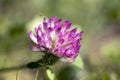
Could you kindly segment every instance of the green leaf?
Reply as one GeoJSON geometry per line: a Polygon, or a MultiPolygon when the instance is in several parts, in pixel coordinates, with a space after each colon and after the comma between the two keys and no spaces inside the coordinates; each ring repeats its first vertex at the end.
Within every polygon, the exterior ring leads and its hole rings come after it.
{"type": "Polygon", "coordinates": [[[41,65],[35,62],[30,62],[32,63],[28,63],[27,66],[28,68],[33,69],[40,67],[41,65]]]}
{"type": "Polygon", "coordinates": [[[84,69],[84,64],[82,60],[81,56],[78,56],[75,61],[75,62],[72,63],[72,64],[80,69],[84,69]]]}
{"type": "Polygon", "coordinates": [[[46,72],[48,76],[48,77],[50,80],[54,80],[55,79],[55,75],[51,70],[47,69],[46,72]]]}

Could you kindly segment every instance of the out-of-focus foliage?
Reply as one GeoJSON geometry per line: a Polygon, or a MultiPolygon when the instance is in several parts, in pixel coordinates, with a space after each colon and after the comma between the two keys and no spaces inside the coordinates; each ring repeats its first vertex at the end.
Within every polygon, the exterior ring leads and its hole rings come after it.
{"type": "MultiPolygon", "coordinates": [[[[32,28],[38,25],[41,20],[41,16],[51,17],[55,15],[59,18],[63,18],[64,20],[68,19],[69,20],[73,23],[73,26],[77,26],[80,29],[84,30],[83,39],[81,44],[82,47],[80,52],[80,56],[82,57],[84,65],[84,69],[80,70],[73,66],[65,65],[62,66],[60,65],[54,68],[56,69],[58,68],[60,69],[56,70],[58,80],[112,80],[120,80],[120,41],[120,0],[0,0],[0,80],[15,80],[15,75],[16,75],[15,71],[8,72],[2,73],[1,69],[20,65],[33,61],[37,60],[41,58],[41,53],[39,52],[34,52],[34,53],[29,50],[30,41],[28,37],[28,31],[32,28]]],[[[19,75],[20,80],[33,80],[35,76],[35,71],[33,70],[21,70],[19,74],[20,76],[19,75]]],[[[45,79],[41,76],[45,73],[41,70],[39,74],[39,78],[40,80],[44,80],[45,79]]],[[[81,65],[82,64],[78,61],[77,65],[81,65]]]]}
{"type": "Polygon", "coordinates": [[[110,41],[109,43],[105,43],[107,44],[103,46],[101,50],[103,54],[103,56],[107,59],[108,59],[111,64],[119,64],[120,52],[119,47],[120,49],[119,45],[120,45],[119,41],[110,41]]]}
{"type": "Polygon", "coordinates": [[[78,56],[75,61],[76,62],[72,63],[74,66],[82,70],[83,68],[84,70],[84,64],[81,57],[82,56],[78,56]]]}

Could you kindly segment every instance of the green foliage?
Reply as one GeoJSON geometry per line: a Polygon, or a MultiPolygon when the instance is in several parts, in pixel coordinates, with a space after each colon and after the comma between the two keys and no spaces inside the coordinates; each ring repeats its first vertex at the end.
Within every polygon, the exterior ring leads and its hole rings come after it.
{"type": "Polygon", "coordinates": [[[54,80],[55,78],[55,73],[48,69],[46,71],[47,75],[50,80],[54,80]]]}
{"type": "Polygon", "coordinates": [[[27,64],[27,67],[31,69],[33,69],[41,67],[41,65],[36,62],[31,62],[27,64]]]}
{"type": "Polygon", "coordinates": [[[82,56],[78,56],[75,61],[75,62],[72,63],[74,66],[80,69],[84,69],[84,64],[81,57],[82,56]]]}
{"type": "Polygon", "coordinates": [[[118,63],[119,63],[120,55],[120,45],[119,47],[120,44],[118,40],[118,42],[116,41],[113,41],[109,42],[109,43],[104,45],[101,50],[103,54],[110,62],[110,63],[114,63],[112,64],[116,63],[115,64],[118,63]]]}
{"type": "Polygon", "coordinates": [[[77,77],[77,69],[76,71],[75,67],[71,66],[66,66],[61,69],[60,70],[57,75],[57,80],[79,80],[77,77]]]}

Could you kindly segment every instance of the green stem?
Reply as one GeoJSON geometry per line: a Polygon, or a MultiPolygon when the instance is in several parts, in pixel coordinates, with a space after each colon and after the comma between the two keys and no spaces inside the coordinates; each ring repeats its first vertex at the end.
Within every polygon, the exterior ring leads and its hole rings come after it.
{"type": "Polygon", "coordinates": [[[19,76],[18,78],[19,73],[19,69],[17,69],[16,78],[16,80],[19,80],[19,76]]]}

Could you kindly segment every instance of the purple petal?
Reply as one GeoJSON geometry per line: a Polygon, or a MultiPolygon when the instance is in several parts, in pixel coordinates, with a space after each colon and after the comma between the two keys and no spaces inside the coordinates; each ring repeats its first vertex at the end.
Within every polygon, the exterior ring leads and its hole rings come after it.
{"type": "Polygon", "coordinates": [[[43,33],[40,26],[38,26],[37,30],[37,34],[39,37],[42,36],[43,33]]]}
{"type": "Polygon", "coordinates": [[[75,29],[71,30],[71,34],[75,34],[77,30],[77,28],[73,28],[75,29]]]}
{"type": "Polygon", "coordinates": [[[56,21],[55,25],[59,27],[62,21],[62,19],[58,19],[60,20],[56,21]]]}
{"type": "Polygon", "coordinates": [[[45,32],[48,32],[49,30],[48,24],[46,20],[46,18],[44,18],[43,21],[43,27],[45,32]]]}
{"type": "Polygon", "coordinates": [[[66,29],[70,29],[72,25],[72,23],[69,23],[66,28],[66,29]]]}
{"type": "Polygon", "coordinates": [[[43,23],[47,23],[47,21],[45,17],[43,19],[43,23]]]}
{"type": "Polygon", "coordinates": [[[82,30],[80,33],[76,34],[75,40],[76,39],[80,39],[81,41],[83,32],[82,30]]]}
{"type": "Polygon", "coordinates": [[[29,35],[30,39],[35,43],[37,44],[37,39],[32,32],[31,30],[29,33],[29,35]]]}
{"type": "Polygon", "coordinates": [[[72,25],[70,21],[66,21],[62,24],[61,28],[62,26],[62,28],[61,32],[64,33],[68,30],[70,29],[71,25],[72,25]]]}
{"type": "Polygon", "coordinates": [[[63,44],[64,43],[64,39],[59,39],[57,43],[56,42],[56,47],[57,47],[63,44]]]}
{"type": "Polygon", "coordinates": [[[55,16],[48,21],[54,23],[55,22],[57,17],[55,16]]]}
{"type": "Polygon", "coordinates": [[[63,26],[67,28],[65,29],[70,29],[72,25],[73,24],[69,21],[65,21],[63,25],[65,25],[63,26]]]}
{"type": "Polygon", "coordinates": [[[59,28],[56,28],[56,33],[59,34],[61,30],[61,27],[57,27],[59,28]]]}
{"type": "Polygon", "coordinates": [[[71,30],[69,35],[68,38],[71,39],[75,36],[77,29],[78,28],[73,28],[75,29],[71,30]]]}
{"type": "Polygon", "coordinates": [[[32,46],[30,46],[30,49],[33,51],[40,51],[40,49],[36,47],[32,46]]]}
{"type": "Polygon", "coordinates": [[[48,24],[47,23],[43,23],[43,27],[45,31],[48,31],[48,24]]]}
{"type": "Polygon", "coordinates": [[[54,18],[49,19],[48,27],[52,28],[55,27],[56,16],[52,17],[54,18]]]}

